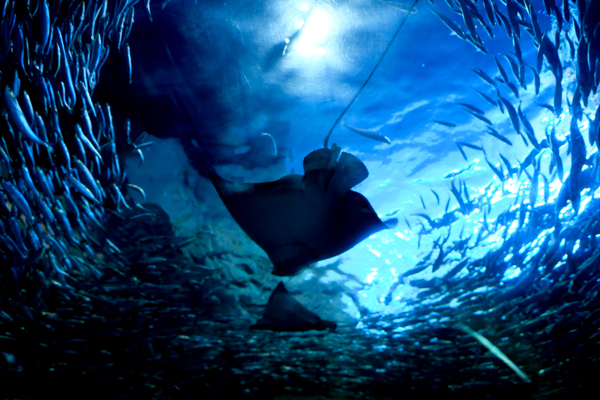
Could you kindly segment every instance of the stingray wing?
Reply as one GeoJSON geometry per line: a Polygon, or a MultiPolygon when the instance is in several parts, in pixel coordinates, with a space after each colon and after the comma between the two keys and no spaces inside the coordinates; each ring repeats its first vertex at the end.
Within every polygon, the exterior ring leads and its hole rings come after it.
{"type": "MultiPolygon", "coordinates": [[[[302,184],[302,175],[288,175],[276,181],[271,182],[251,184],[230,182],[213,173],[211,176],[211,180],[223,202],[234,219],[250,238],[266,251],[271,248],[292,240],[289,234],[284,233],[282,238],[281,236],[283,229],[282,225],[301,204],[302,184]]],[[[294,226],[288,226],[286,230],[294,231],[294,226]]]]}
{"type": "Polygon", "coordinates": [[[350,189],[367,178],[368,172],[364,164],[356,157],[348,153],[341,153],[341,149],[334,145],[332,149],[322,148],[308,154],[304,160],[305,175],[288,175],[277,181],[253,184],[228,182],[212,172],[211,179],[226,207],[239,225],[267,254],[274,265],[273,274],[279,276],[292,276],[309,263],[339,255],[375,232],[387,228],[378,217],[366,198],[350,189]]]}

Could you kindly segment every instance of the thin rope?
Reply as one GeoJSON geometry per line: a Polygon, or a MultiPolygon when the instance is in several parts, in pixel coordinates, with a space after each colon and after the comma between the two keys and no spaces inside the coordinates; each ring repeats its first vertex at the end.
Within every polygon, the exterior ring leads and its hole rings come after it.
{"type": "Polygon", "coordinates": [[[328,133],[324,141],[324,147],[328,149],[328,142],[331,135],[333,131],[339,122],[358,97],[369,81],[373,75],[387,53],[391,46],[393,42],[399,33],[405,22],[412,11],[417,4],[419,0],[415,0],[413,4],[408,12],[401,22],[395,33],[377,63],[368,77],[359,90],[355,95],[351,101],[336,120],[328,133]]]}

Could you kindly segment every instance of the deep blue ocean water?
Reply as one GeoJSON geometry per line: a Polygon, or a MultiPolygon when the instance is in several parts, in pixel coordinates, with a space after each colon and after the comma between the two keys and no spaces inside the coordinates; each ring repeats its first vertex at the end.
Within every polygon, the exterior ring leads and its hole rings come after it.
{"type": "MultiPolygon", "coordinates": [[[[398,396],[581,398],[598,363],[599,296],[598,205],[600,177],[597,82],[600,71],[599,1],[434,1],[403,1],[195,1],[189,0],[5,1],[2,7],[0,54],[2,101],[1,223],[0,372],[6,377],[8,398],[58,398],[96,391],[108,397],[171,398],[209,397],[286,398],[303,396],[379,398],[398,396]],[[397,225],[377,231],[343,253],[311,265],[293,276],[275,277],[267,254],[239,227],[208,178],[213,173],[233,182],[260,183],[303,172],[303,158],[321,147],[331,128],[328,144],[357,157],[368,168],[368,177],[352,189],[366,197],[380,219],[397,218],[397,225]],[[337,324],[337,330],[286,333],[303,312],[290,305],[274,332],[247,329],[265,314],[272,289],[281,281],[305,308],[337,324]],[[492,3],[507,22],[484,30],[492,3]],[[461,27],[454,33],[432,9],[461,27]],[[539,24],[539,35],[532,22],[531,6],[539,24]]],[[[291,215],[263,223],[285,236],[303,216],[291,215]]],[[[331,238],[315,235],[310,243],[330,242],[331,238]]]]}

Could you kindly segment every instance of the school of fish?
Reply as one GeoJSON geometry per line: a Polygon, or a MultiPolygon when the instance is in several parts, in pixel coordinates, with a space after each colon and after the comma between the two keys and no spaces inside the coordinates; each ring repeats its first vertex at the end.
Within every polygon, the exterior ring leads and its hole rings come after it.
{"type": "MultiPolygon", "coordinates": [[[[545,1],[538,11],[530,0],[445,0],[449,9],[461,18],[462,24],[444,14],[433,0],[427,6],[454,34],[494,60],[497,71],[472,70],[489,86],[490,93],[476,92],[490,105],[498,108],[530,151],[516,166],[506,157],[480,146],[456,139],[458,149],[467,161],[467,151],[480,152],[500,183],[523,176],[513,207],[489,221],[491,182],[485,194],[470,193],[465,180],[453,181],[472,165],[444,176],[452,180],[444,213],[440,218],[418,212],[419,238],[440,233],[429,252],[391,286],[381,302],[392,304],[397,287],[407,284],[422,289],[417,300],[408,302],[404,311],[384,315],[362,311],[358,329],[342,329],[317,335],[250,331],[229,323],[240,316],[226,314],[237,302],[225,296],[219,272],[201,265],[185,265],[180,249],[193,239],[174,236],[160,210],[135,203],[129,193],[145,196],[143,188],[129,183],[117,156],[117,137],[125,137],[128,148],[144,162],[145,136],[134,137],[129,122],[115,127],[110,105],[94,102],[93,93],[110,52],[118,52],[132,80],[131,54],[127,41],[137,12],[150,12],[150,0],[92,0],[88,1],[4,0],[1,5],[0,46],[0,103],[2,108],[0,148],[0,366],[6,379],[2,384],[6,398],[101,394],[111,398],[137,393],[141,397],[189,398],[202,393],[208,398],[327,394],[348,398],[441,394],[447,397],[504,398],[511,396],[580,398],[594,381],[593,367],[600,359],[597,344],[600,321],[600,212],[600,201],[595,193],[600,181],[600,107],[595,103],[600,74],[600,0],[545,1]],[[548,69],[554,78],[553,104],[539,104],[569,127],[564,133],[556,123],[539,133],[529,121],[518,98],[527,90],[542,93],[541,72],[548,69]],[[479,209],[485,211],[479,232],[450,241],[451,224],[479,209]],[[491,54],[481,36],[485,31],[492,40],[500,25],[513,42],[513,54],[491,54]],[[452,266],[443,277],[406,280],[429,267],[435,273],[445,266],[452,266]],[[469,256],[471,250],[494,237],[499,244],[477,258],[469,256]],[[537,66],[523,62],[524,47],[537,49],[537,66]],[[549,199],[550,184],[558,179],[562,184],[556,199],[549,199]],[[542,33],[537,21],[542,17],[555,23],[552,29],[542,33]],[[564,67],[574,65],[575,80],[567,82],[564,67]],[[218,315],[210,312],[216,305],[208,300],[216,296],[222,308],[218,315]],[[551,157],[547,172],[542,169],[544,155],[551,157]],[[519,270],[518,278],[507,279],[508,272],[519,270]],[[585,138],[580,127],[588,121],[588,134],[585,138]],[[545,197],[538,199],[540,179],[545,197]],[[451,197],[459,206],[450,210],[451,197]]],[[[479,108],[464,102],[456,104],[486,126],[481,132],[508,146],[514,145],[479,108]]],[[[375,131],[346,126],[355,133],[389,145],[390,139],[375,131]]],[[[454,129],[457,123],[434,120],[445,128],[454,129]]],[[[380,3],[405,11],[414,9],[385,2],[380,3]]],[[[208,253],[205,258],[220,259],[221,253],[208,253]]],[[[441,196],[432,190],[438,205],[441,196]]]]}

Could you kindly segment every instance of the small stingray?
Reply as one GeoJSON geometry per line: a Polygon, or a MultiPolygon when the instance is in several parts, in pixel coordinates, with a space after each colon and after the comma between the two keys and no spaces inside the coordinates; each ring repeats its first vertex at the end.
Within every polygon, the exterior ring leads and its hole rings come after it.
{"type": "Polygon", "coordinates": [[[319,316],[305,308],[303,305],[293,298],[284,286],[283,282],[279,282],[268,300],[263,317],[255,324],[250,326],[250,329],[255,329],[279,331],[296,331],[323,330],[327,328],[334,329],[338,326],[334,321],[323,320],[319,316]]]}
{"type": "Polygon", "coordinates": [[[279,276],[294,275],[307,264],[339,255],[374,233],[392,226],[397,220],[381,221],[366,198],[350,189],[368,177],[366,166],[356,157],[343,151],[334,144],[332,149],[322,148],[308,154],[303,161],[305,176],[292,174],[273,182],[251,184],[230,182],[221,178],[213,171],[209,172],[211,180],[222,200],[236,222],[267,254],[274,265],[273,274],[279,276]]]}

